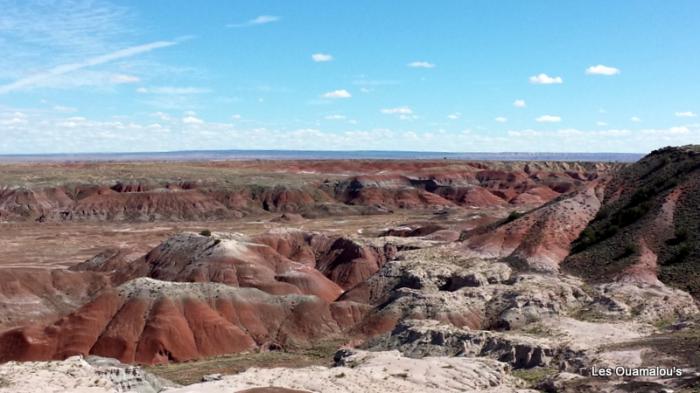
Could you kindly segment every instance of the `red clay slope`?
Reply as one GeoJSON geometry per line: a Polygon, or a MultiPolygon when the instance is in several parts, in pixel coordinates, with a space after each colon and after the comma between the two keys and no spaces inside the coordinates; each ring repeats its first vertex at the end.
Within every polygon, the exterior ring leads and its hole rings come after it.
{"type": "Polygon", "coordinates": [[[602,188],[593,183],[582,190],[560,198],[511,221],[506,220],[502,224],[465,233],[464,248],[466,254],[484,258],[507,258],[524,263],[527,267],[538,270],[557,271],[560,263],[569,255],[571,242],[576,239],[586,226],[594,217],[600,207],[602,188]]]}
{"type": "Polygon", "coordinates": [[[88,301],[101,290],[111,286],[111,279],[103,274],[95,272],[76,272],[54,269],[56,270],[33,268],[8,268],[0,270],[0,330],[31,322],[36,323],[54,319],[68,313],[88,301]]]}
{"type": "Polygon", "coordinates": [[[204,357],[262,349],[272,346],[308,345],[315,340],[331,338],[352,326],[363,316],[368,306],[348,302],[328,303],[315,296],[290,295],[276,296],[251,288],[234,288],[223,284],[205,283],[172,283],[143,278],[139,278],[103,294],[73,313],[46,327],[32,326],[10,330],[0,336],[0,361],[61,359],[78,354],[90,354],[115,358],[123,362],[153,363],[178,362],[204,357]]]}

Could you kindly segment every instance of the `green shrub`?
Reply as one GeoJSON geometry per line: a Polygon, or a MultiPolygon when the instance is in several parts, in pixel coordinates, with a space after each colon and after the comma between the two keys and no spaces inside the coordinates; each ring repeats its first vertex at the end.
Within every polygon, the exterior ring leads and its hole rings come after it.
{"type": "Polygon", "coordinates": [[[200,235],[208,237],[211,236],[212,233],[211,232],[209,229],[205,229],[203,230],[199,233],[200,235]]]}
{"type": "Polygon", "coordinates": [[[681,245],[677,252],[665,263],[668,265],[677,264],[682,262],[690,255],[692,251],[692,247],[689,243],[685,242],[686,243],[681,243],[681,245]]]}
{"type": "Polygon", "coordinates": [[[637,245],[631,243],[626,245],[622,253],[613,259],[618,260],[634,255],[638,253],[638,249],[637,245]]]}
{"type": "Polygon", "coordinates": [[[524,213],[516,211],[512,211],[508,216],[505,221],[504,223],[508,223],[513,221],[523,216],[524,214],[524,213]]]}
{"type": "Polygon", "coordinates": [[[674,237],[674,238],[670,239],[666,241],[666,244],[673,246],[680,244],[684,242],[688,239],[688,233],[687,229],[683,228],[683,229],[676,230],[674,237]]]}

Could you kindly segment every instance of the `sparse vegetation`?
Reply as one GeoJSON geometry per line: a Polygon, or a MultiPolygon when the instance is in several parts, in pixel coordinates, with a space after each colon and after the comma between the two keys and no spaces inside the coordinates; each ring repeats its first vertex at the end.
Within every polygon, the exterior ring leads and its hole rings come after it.
{"type": "Polygon", "coordinates": [[[658,320],[654,322],[654,326],[658,329],[661,330],[665,330],[676,322],[677,318],[669,316],[670,317],[663,318],[658,320]]]}
{"type": "Polygon", "coordinates": [[[582,321],[593,322],[599,322],[604,320],[611,319],[604,314],[603,314],[596,310],[589,307],[582,307],[576,311],[571,314],[572,318],[582,321]]]}
{"type": "Polygon", "coordinates": [[[534,367],[536,368],[524,369],[517,369],[512,372],[513,376],[522,379],[528,383],[529,387],[535,388],[540,383],[544,381],[545,379],[554,375],[557,373],[557,369],[549,367],[534,367]]]}
{"type": "Polygon", "coordinates": [[[233,354],[186,362],[161,365],[145,366],[146,371],[180,384],[187,385],[200,382],[202,377],[206,375],[218,373],[225,375],[241,372],[252,367],[263,367],[267,368],[280,367],[298,368],[316,365],[325,366],[332,365],[334,354],[343,341],[331,340],[310,348],[291,348],[287,351],[277,351],[233,354]]]}
{"type": "Polygon", "coordinates": [[[553,331],[540,323],[532,323],[522,328],[523,333],[529,334],[534,336],[543,337],[550,337],[554,335],[553,331]]]}
{"type": "Polygon", "coordinates": [[[205,229],[199,232],[200,235],[208,237],[211,236],[212,233],[211,232],[209,229],[205,229]]]}
{"type": "Polygon", "coordinates": [[[692,249],[689,243],[684,242],[679,245],[678,251],[674,253],[672,257],[664,264],[671,265],[680,263],[684,261],[691,253],[692,249]]]}
{"type": "Polygon", "coordinates": [[[692,325],[691,327],[681,330],[662,333],[632,341],[611,345],[605,348],[612,350],[623,350],[649,347],[659,352],[669,355],[667,359],[662,359],[657,356],[652,359],[647,359],[651,364],[665,366],[671,366],[678,365],[678,359],[689,367],[696,368],[700,367],[700,356],[698,356],[698,349],[700,346],[700,325],[692,325]]]}

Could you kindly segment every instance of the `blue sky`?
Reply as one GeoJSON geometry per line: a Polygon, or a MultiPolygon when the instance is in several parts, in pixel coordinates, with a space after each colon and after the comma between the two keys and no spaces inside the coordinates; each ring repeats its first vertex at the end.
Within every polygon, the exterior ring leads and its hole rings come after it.
{"type": "Polygon", "coordinates": [[[144,1],[0,1],[0,153],[155,151],[207,149],[270,149],[361,150],[643,152],[666,145],[700,143],[700,2],[694,1],[396,1],[144,1]]]}

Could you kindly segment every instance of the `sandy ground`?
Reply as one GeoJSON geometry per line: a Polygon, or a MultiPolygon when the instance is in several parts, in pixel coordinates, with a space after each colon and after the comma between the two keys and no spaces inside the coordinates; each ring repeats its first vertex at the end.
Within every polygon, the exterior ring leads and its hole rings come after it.
{"type": "MultiPolygon", "coordinates": [[[[291,227],[304,230],[355,235],[372,236],[383,229],[408,223],[418,223],[436,220],[432,212],[400,211],[392,214],[380,215],[331,217],[305,220],[298,222],[273,222],[280,214],[274,214],[246,217],[234,220],[173,222],[161,221],[151,223],[89,222],[38,223],[32,222],[0,223],[0,267],[39,267],[62,268],[69,267],[88,259],[108,248],[124,248],[132,251],[135,258],[143,255],[171,235],[185,231],[193,231],[198,232],[204,229],[221,232],[238,232],[246,234],[257,234],[277,227],[291,227]]],[[[438,224],[453,227],[468,227],[471,220],[481,220],[484,214],[496,214],[492,212],[466,210],[449,221],[434,221],[438,224]]]]}

